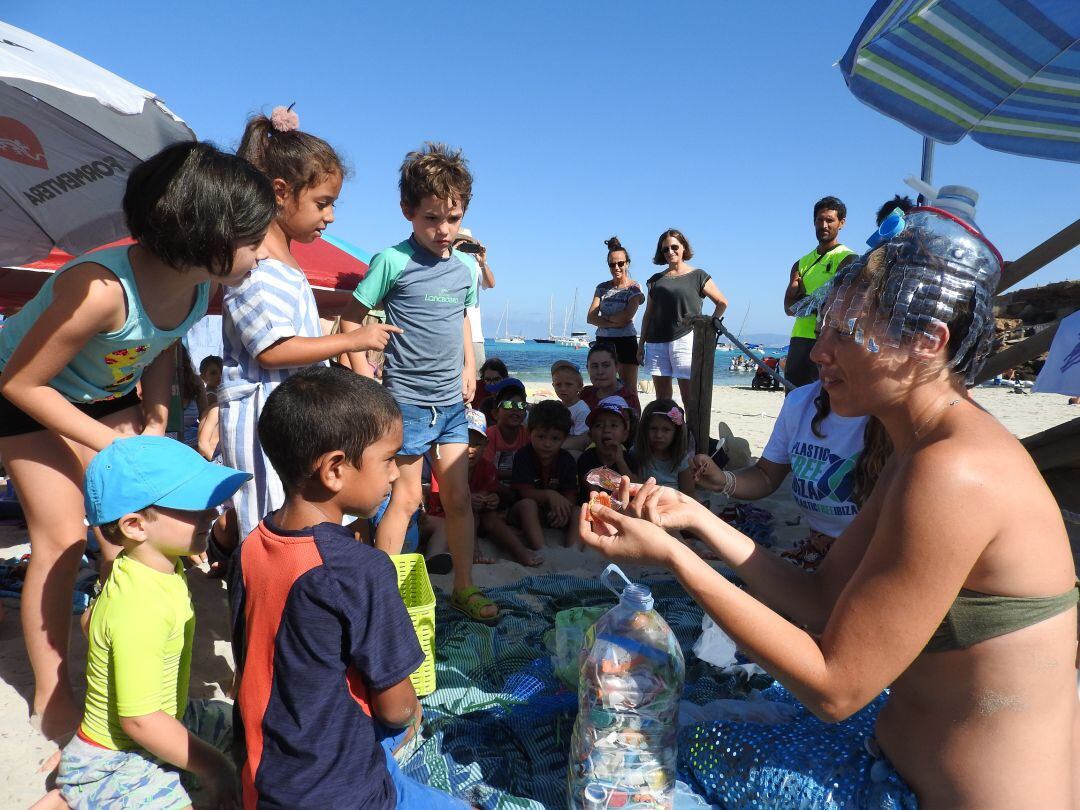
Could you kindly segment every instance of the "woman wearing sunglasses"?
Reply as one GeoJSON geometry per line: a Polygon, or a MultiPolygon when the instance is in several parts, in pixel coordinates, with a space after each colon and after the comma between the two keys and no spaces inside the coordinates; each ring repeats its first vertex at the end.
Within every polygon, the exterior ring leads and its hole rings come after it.
{"type": "Polygon", "coordinates": [[[701,313],[702,299],[707,297],[715,303],[714,316],[722,316],[727,307],[727,301],[707,272],[686,263],[694,255],[686,237],[674,228],[661,233],[652,263],[667,268],[647,280],[649,295],[642,325],[641,344],[637,354],[653,379],[656,398],[672,398],[672,377],[678,380],[684,406],[689,404],[693,332],[690,320],[701,313]]]}
{"type": "Polygon", "coordinates": [[[597,285],[587,316],[588,323],[595,326],[597,342],[610,344],[616,349],[619,376],[629,389],[637,391],[639,359],[638,355],[637,334],[634,318],[638,308],[646,299],[639,284],[630,277],[630,256],[618,238],[614,236],[604,242],[608,249],[607,263],[612,279],[597,285]]]}

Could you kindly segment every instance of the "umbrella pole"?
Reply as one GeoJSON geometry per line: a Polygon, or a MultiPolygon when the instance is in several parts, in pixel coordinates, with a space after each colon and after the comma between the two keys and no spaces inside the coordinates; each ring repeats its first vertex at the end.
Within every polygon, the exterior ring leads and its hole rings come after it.
{"type": "MultiPolygon", "coordinates": [[[[934,158],[934,142],[932,138],[924,137],[922,147],[922,153],[920,179],[928,185],[932,185],[933,166],[934,158]]],[[[924,195],[920,194],[918,201],[920,205],[925,204],[927,200],[924,195]]]]}

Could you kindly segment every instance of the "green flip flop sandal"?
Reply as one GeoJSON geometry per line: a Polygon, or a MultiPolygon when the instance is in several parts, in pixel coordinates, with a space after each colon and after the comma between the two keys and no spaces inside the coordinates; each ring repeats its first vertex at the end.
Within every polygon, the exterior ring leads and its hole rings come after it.
{"type": "Polygon", "coordinates": [[[451,596],[451,606],[472,620],[491,626],[496,625],[501,615],[498,611],[494,616],[488,617],[483,615],[483,611],[486,607],[497,605],[493,601],[484,596],[479,587],[473,585],[458,591],[453,592],[451,596]]]}

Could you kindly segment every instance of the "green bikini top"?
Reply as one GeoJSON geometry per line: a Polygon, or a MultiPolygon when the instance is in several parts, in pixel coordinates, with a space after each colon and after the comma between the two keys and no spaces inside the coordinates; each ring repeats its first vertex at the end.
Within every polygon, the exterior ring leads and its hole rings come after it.
{"type": "Polygon", "coordinates": [[[1076,605],[1080,596],[1080,582],[1060,595],[1040,597],[1016,597],[991,595],[965,589],[960,591],[942,622],[924,648],[924,652],[938,652],[965,649],[982,641],[1028,627],[1064,612],[1076,605]]]}

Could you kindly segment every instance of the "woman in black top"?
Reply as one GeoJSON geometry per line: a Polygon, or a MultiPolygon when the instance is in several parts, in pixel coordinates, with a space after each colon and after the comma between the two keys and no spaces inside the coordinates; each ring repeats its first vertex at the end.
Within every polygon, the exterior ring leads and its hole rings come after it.
{"type": "Polygon", "coordinates": [[[653,260],[656,265],[667,265],[667,269],[654,275],[647,281],[649,293],[642,326],[639,355],[647,372],[653,377],[656,398],[672,398],[672,377],[678,379],[683,403],[689,403],[693,332],[690,319],[701,314],[702,299],[707,297],[715,303],[714,316],[722,316],[727,307],[727,301],[707,272],[686,263],[693,255],[689,242],[679,230],[670,229],[661,234],[653,260]]]}

